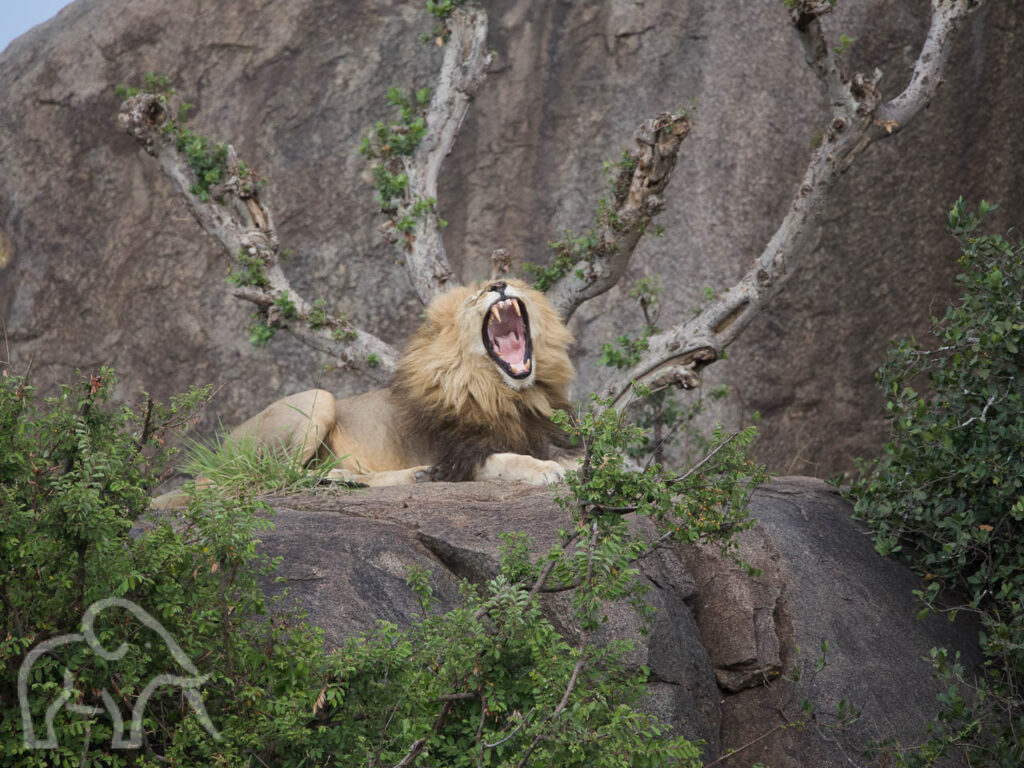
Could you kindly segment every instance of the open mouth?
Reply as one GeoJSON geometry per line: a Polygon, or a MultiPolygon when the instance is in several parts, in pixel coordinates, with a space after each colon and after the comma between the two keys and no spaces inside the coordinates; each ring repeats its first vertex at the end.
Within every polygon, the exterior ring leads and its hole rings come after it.
{"type": "Polygon", "coordinates": [[[532,346],[529,329],[529,322],[525,306],[518,298],[497,299],[490,307],[485,318],[482,331],[484,344],[490,356],[513,379],[522,379],[528,377],[532,368],[532,346]]]}

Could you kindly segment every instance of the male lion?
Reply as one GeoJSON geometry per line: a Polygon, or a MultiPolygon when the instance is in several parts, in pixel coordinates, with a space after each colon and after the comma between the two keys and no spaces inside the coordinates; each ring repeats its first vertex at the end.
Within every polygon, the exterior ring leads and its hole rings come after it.
{"type": "Polygon", "coordinates": [[[292,450],[302,463],[333,454],[341,464],[332,474],[337,478],[372,486],[404,484],[424,480],[452,481],[506,479],[542,485],[559,479],[567,466],[575,466],[567,436],[550,421],[553,409],[569,409],[567,390],[575,373],[567,352],[572,336],[542,293],[512,278],[482,287],[457,287],[435,298],[426,309],[426,320],[408,344],[389,387],[342,399],[318,388],[280,399],[230,433],[229,440],[245,439],[292,450]]]}

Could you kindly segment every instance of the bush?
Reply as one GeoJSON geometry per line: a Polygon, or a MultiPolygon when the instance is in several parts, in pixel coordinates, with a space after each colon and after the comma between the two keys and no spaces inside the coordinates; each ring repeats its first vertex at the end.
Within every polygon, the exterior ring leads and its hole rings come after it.
{"type": "Polygon", "coordinates": [[[635,562],[658,543],[636,539],[623,517],[629,510],[649,515],[662,530],[662,540],[716,540],[727,547],[735,530],[746,525],[745,500],[762,475],[743,453],[754,432],[717,436],[716,446],[700,467],[664,477],[654,465],[637,474],[626,471],[618,448],[637,435],[611,410],[561,422],[585,446],[588,459],[563,501],[573,520],[560,545],[538,558],[520,536],[507,536],[501,574],[483,585],[462,584],[462,604],[443,615],[434,611],[428,573],[412,571],[408,583],[420,596],[424,613],[405,630],[387,623],[327,654],[321,633],[285,604],[268,605],[258,585],[274,568],[257,554],[257,537],[272,526],[268,510],[250,496],[232,498],[214,489],[190,489],[190,505],[173,518],[147,516],[150,489],[162,475],[168,433],[188,423],[205,393],[196,391],[164,408],[147,401],[138,409],[107,404],[114,378],[109,371],[42,403],[24,377],[0,377],[0,437],[9,448],[0,457],[0,717],[0,750],[5,766],[301,765],[306,766],[414,765],[697,766],[700,749],[634,708],[647,673],[623,664],[628,643],[603,646],[588,640],[602,622],[605,600],[638,598],[635,562]],[[583,642],[570,647],[539,609],[542,592],[571,590],[583,642]],[[204,677],[195,702],[172,685],[159,686],[147,701],[147,685],[159,675],[184,674],[155,625],[159,624],[204,677]],[[132,706],[145,701],[141,747],[112,749],[113,722],[103,706],[103,690],[114,696],[128,727],[132,706]],[[24,741],[18,693],[23,664],[26,701],[40,739],[54,701],[56,748],[34,749],[24,741]],[[97,613],[93,626],[101,649],[126,648],[124,658],[110,659],[83,641],[86,608],[113,599],[117,607],[97,613]],[[130,605],[146,613],[149,624],[124,610],[130,605]]]}
{"type": "MultiPolygon", "coordinates": [[[[872,525],[879,553],[900,555],[925,577],[927,586],[920,594],[931,609],[939,609],[939,599],[947,588],[967,596],[961,608],[979,613],[982,624],[981,642],[989,668],[976,710],[951,693],[936,738],[947,746],[966,740],[972,744],[972,765],[1020,765],[1024,757],[1019,735],[1024,724],[1020,687],[1024,677],[1024,395],[1024,242],[1012,243],[1000,236],[979,234],[979,223],[990,207],[982,202],[977,215],[966,211],[961,198],[947,217],[950,230],[960,240],[962,273],[956,278],[964,293],[959,303],[933,322],[934,343],[926,347],[905,339],[894,346],[877,377],[887,396],[886,409],[893,433],[884,454],[853,489],[857,514],[872,525]]],[[[948,675],[954,664],[937,653],[937,666],[948,675]]]]}
{"type": "Polygon", "coordinates": [[[0,621],[0,750],[5,766],[90,765],[243,765],[252,755],[274,762],[296,754],[291,745],[304,733],[317,692],[325,676],[320,635],[286,612],[270,614],[256,580],[269,566],[256,555],[256,535],[271,524],[257,503],[247,499],[229,500],[210,493],[196,494],[180,519],[153,522],[144,533],[132,527],[149,508],[149,490],[157,482],[169,453],[162,448],[168,433],[184,426],[206,393],[196,390],[165,408],[148,401],[139,409],[113,407],[104,402],[113,385],[112,373],[107,371],[76,389],[67,388],[39,408],[36,393],[23,377],[5,375],[0,381],[0,438],[6,447],[0,458],[0,594],[4,603],[0,621]],[[144,708],[142,749],[111,751],[113,721],[104,714],[89,717],[71,708],[102,707],[101,690],[115,694],[128,725],[131,708],[157,674],[184,674],[158,634],[119,610],[104,610],[93,625],[101,646],[109,651],[125,644],[129,652],[115,663],[98,656],[83,642],[67,643],[39,656],[28,672],[26,693],[38,740],[46,738],[47,707],[61,696],[66,668],[73,695],[53,720],[57,748],[31,749],[24,743],[18,693],[18,674],[30,649],[79,631],[84,612],[91,604],[112,598],[142,607],[176,641],[186,656],[211,674],[199,691],[221,739],[213,740],[178,689],[159,687],[144,708]]]}

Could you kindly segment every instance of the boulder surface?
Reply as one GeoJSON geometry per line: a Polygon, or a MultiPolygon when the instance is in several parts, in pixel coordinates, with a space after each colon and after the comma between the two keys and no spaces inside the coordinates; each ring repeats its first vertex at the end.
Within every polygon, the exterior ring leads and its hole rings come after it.
{"type": "MultiPolygon", "coordinates": [[[[864,528],[850,518],[850,506],[824,483],[806,478],[780,478],[755,491],[751,511],[759,524],[740,536],[739,557],[761,571],[755,577],[713,548],[664,548],[644,560],[641,574],[657,612],[649,634],[641,637],[637,619],[626,605],[609,604],[605,638],[630,637],[638,644],[631,660],[652,670],[644,705],[689,738],[704,740],[706,761],[738,750],[718,764],[737,767],[763,763],[779,768],[873,765],[862,753],[887,740],[916,743],[936,710],[936,686],[925,658],[932,646],[960,650],[969,664],[978,661],[973,625],[936,618],[915,619],[919,606],[911,593],[921,582],[899,563],[878,557],[864,528]],[[860,712],[858,721],[840,725],[837,708],[842,700],[860,712]],[[824,667],[816,669],[824,640],[828,645],[824,667]],[[805,698],[813,708],[813,720],[800,707],[805,698]]],[[[332,644],[370,628],[378,618],[406,625],[420,607],[404,579],[409,565],[428,566],[442,610],[454,604],[458,579],[478,583],[498,573],[501,532],[522,531],[544,552],[570,520],[546,490],[499,483],[444,483],[274,498],[275,530],[262,535],[264,552],[284,558],[279,574],[332,644]]],[[[546,597],[545,610],[563,634],[572,637],[571,605],[564,594],[546,597]]]]}

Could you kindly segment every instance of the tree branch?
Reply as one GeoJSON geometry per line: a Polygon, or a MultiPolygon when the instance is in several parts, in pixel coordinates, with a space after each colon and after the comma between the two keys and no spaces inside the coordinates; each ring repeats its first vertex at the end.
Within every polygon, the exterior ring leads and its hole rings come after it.
{"type": "Polygon", "coordinates": [[[832,12],[833,7],[828,1],[800,0],[790,11],[791,21],[804,51],[805,59],[810,67],[826,86],[829,99],[835,113],[849,114],[855,111],[857,106],[850,91],[849,82],[833,49],[826,38],[821,22],[821,17],[832,12]]]}
{"type": "Polygon", "coordinates": [[[790,14],[809,64],[827,88],[833,114],[820,146],[815,150],[784,220],[746,275],[697,315],[649,338],[647,350],[635,366],[611,379],[603,391],[616,407],[624,407],[630,399],[633,381],[656,390],[671,385],[683,388],[694,388],[698,370],[720,358],[725,349],[781,290],[812,249],[812,232],[809,224],[818,217],[836,181],[869,145],[905,127],[931,100],[942,79],[942,72],[957,25],[971,12],[984,4],[985,0],[933,0],[931,26],[907,88],[893,100],[883,103],[876,85],[882,75],[877,69],[870,79],[858,74],[848,82],[826,41],[820,25],[820,16],[830,10],[828,3],[800,0],[790,14]]]}
{"type": "Polygon", "coordinates": [[[985,4],[988,0],[932,0],[933,11],[930,28],[908,85],[898,96],[878,107],[876,118],[880,128],[894,134],[906,127],[923,108],[929,105],[937,89],[943,82],[943,74],[951,49],[951,42],[964,18],[985,4]]]}
{"type": "Polygon", "coordinates": [[[187,206],[204,230],[219,243],[230,257],[252,265],[250,273],[256,275],[248,285],[239,285],[233,291],[234,295],[255,304],[271,328],[284,328],[301,341],[332,356],[342,367],[384,373],[392,371],[398,355],[392,347],[372,334],[352,327],[344,317],[332,317],[321,308],[310,304],[294,290],[281,268],[279,241],[269,208],[261,201],[258,186],[248,181],[249,173],[230,145],[226,146],[221,182],[211,187],[205,196],[196,193],[197,175],[170,127],[175,124],[163,94],[141,93],[127,99],[120,107],[119,123],[147,152],[158,160],[163,170],[182,194],[187,206]]]}
{"type": "Polygon", "coordinates": [[[595,235],[596,245],[546,290],[547,298],[566,322],[581,303],[605,292],[617,283],[651,220],[665,206],[661,197],[677,161],[680,144],[692,128],[688,115],[664,113],[640,125],[635,136],[639,149],[626,156],[612,187],[612,200],[599,211],[595,235]]]}
{"type": "Polygon", "coordinates": [[[457,282],[452,272],[441,235],[441,222],[436,211],[437,181],[444,159],[451,151],[458,131],[468,111],[469,105],[485,76],[492,57],[485,47],[488,25],[486,12],[477,6],[461,6],[454,10],[446,23],[447,40],[442,66],[426,115],[426,131],[412,155],[396,155],[385,161],[393,173],[400,168],[408,179],[402,199],[387,201],[388,221],[380,228],[391,241],[403,245],[407,270],[417,295],[425,303],[457,282]]]}

